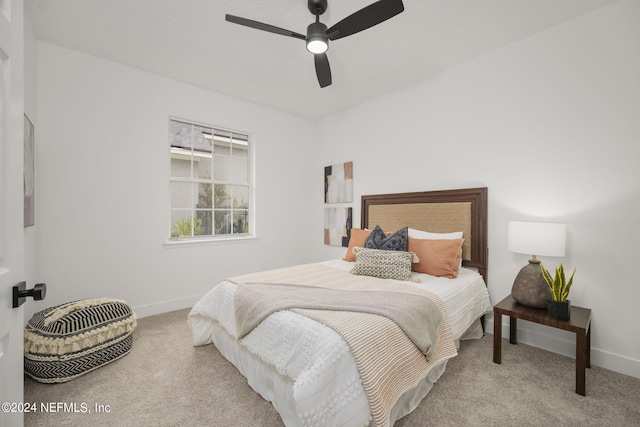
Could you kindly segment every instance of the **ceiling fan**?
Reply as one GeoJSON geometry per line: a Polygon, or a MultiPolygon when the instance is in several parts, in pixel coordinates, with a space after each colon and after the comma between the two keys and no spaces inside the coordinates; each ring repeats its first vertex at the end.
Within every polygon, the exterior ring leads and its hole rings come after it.
{"type": "Polygon", "coordinates": [[[299,39],[305,40],[308,51],[314,54],[316,73],[321,88],[331,85],[332,81],[331,72],[327,54],[329,40],[336,40],[359,32],[374,26],[402,12],[404,8],[402,0],[380,0],[365,7],[345,18],[329,28],[319,21],[319,17],[327,10],[327,0],[308,0],[308,9],[316,18],[315,22],[308,26],[306,36],[295,32],[252,20],[227,14],[225,19],[230,22],[269,32],[299,39]]]}

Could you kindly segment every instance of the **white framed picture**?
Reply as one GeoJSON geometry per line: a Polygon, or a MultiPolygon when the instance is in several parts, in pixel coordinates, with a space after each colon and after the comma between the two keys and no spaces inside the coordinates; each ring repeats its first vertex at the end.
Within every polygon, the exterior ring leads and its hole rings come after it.
{"type": "Polygon", "coordinates": [[[324,176],[324,185],[325,203],[348,203],[353,202],[353,161],[325,167],[324,176]]]}
{"type": "Polygon", "coordinates": [[[330,207],[325,208],[324,223],[324,243],[327,245],[348,247],[350,233],[352,226],[352,207],[330,207]]]}

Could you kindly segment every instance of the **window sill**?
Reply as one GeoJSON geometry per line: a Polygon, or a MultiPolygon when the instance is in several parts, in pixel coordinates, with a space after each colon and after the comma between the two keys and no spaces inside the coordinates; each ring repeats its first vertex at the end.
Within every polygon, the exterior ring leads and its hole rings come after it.
{"type": "Polygon", "coordinates": [[[200,246],[221,244],[228,243],[233,243],[246,242],[254,240],[258,240],[258,236],[252,235],[251,236],[231,237],[209,238],[199,238],[179,240],[168,240],[164,242],[165,248],[172,248],[191,247],[200,246]]]}

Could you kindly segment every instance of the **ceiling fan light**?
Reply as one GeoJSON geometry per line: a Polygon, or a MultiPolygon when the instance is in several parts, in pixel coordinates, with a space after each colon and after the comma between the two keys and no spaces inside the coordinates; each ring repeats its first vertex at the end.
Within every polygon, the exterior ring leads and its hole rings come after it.
{"type": "Polygon", "coordinates": [[[306,47],[308,51],[314,54],[320,54],[325,53],[328,49],[328,40],[326,34],[327,27],[322,23],[318,21],[318,16],[316,16],[316,22],[310,24],[307,28],[306,47]]]}
{"type": "Polygon", "coordinates": [[[325,53],[328,49],[328,44],[323,38],[319,37],[312,37],[308,39],[306,46],[308,51],[314,54],[318,54],[325,53]]]}

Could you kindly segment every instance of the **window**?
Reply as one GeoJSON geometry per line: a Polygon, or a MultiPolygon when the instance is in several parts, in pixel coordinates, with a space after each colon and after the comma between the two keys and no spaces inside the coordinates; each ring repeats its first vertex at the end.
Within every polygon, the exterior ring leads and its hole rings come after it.
{"type": "Polygon", "coordinates": [[[170,119],[170,148],[171,168],[170,187],[171,209],[171,241],[201,238],[214,238],[247,237],[252,235],[253,209],[253,193],[250,137],[245,134],[218,129],[212,127],[174,119],[170,119]]]}

